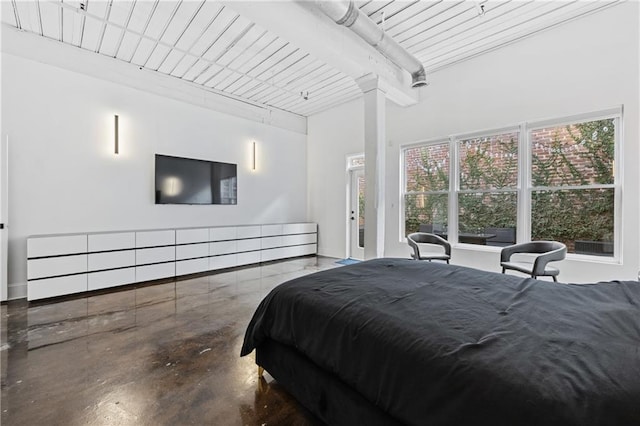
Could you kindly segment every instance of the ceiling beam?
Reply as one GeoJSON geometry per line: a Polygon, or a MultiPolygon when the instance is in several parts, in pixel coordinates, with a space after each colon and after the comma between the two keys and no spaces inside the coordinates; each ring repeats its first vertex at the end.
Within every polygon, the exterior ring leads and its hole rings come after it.
{"type": "Polygon", "coordinates": [[[401,106],[407,106],[417,103],[419,99],[418,91],[410,88],[411,78],[408,72],[398,67],[378,51],[348,29],[335,23],[315,7],[313,2],[290,2],[228,1],[222,2],[228,7],[265,29],[292,43],[297,47],[356,80],[366,75],[373,74],[379,77],[388,99],[401,106]],[[286,16],[286,22],[282,21],[286,16]]]}

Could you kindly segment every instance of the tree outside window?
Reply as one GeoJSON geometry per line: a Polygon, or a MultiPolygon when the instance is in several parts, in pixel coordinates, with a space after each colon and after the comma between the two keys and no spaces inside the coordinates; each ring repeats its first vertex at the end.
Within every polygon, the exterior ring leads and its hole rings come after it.
{"type": "Polygon", "coordinates": [[[405,178],[405,193],[404,197],[405,213],[405,235],[420,231],[420,225],[429,226],[432,232],[434,228],[442,230],[446,229],[448,218],[448,200],[450,163],[449,156],[449,141],[411,148],[404,150],[405,178]]]}
{"type": "Polygon", "coordinates": [[[619,119],[617,113],[613,113],[607,118],[541,127],[532,126],[527,129],[527,143],[530,159],[530,169],[519,170],[519,131],[505,132],[457,139],[404,149],[405,182],[404,201],[406,234],[420,230],[446,234],[449,211],[449,190],[456,190],[459,242],[502,246],[515,243],[518,212],[530,221],[530,240],[553,240],[563,242],[571,253],[605,256],[614,256],[614,231],[616,196],[616,184],[614,170],[619,119]],[[455,142],[458,163],[451,166],[449,159],[449,146],[455,142]],[[458,188],[450,188],[449,176],[457,172],[458,188]],[[530,203],[520,204],[519,196],[530,197],[530,203]],[[486,239],[470,238],[483,233],[486,239]],[[522,190],[518,186],[519,181],[527,184],[522,190]],[[530,211],[522,211],[526,205],[530,205],[530,211]]]}
{"type": "Polygon", "coordinates": [[[612,118],[549,128],[531,130],[532,170],[531,178],[532,188],[531,194],[532,200],[531,226],[532,240],[557,240],[566,244],[569,252],[607,256],[613,256],[614,214],[615,197],[614,178],[615,136],[615,120],[612,118]]]}

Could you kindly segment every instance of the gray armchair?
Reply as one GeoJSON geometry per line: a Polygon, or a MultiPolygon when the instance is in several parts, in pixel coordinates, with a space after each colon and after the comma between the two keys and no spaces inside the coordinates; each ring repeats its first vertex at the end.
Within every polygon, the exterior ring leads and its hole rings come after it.
{"type": "Polygon", "coordinates": [[[412,249],[411,257],[416,260],[445,260],[448,264],[451,257],[451,246],[448,241],[434,234],[418,232],[419,233],[413,233],[407,236],[407,240],[409,245],[412,249]],[[420,251],[419,244],[430,244],[442,246],[444,249],[444,253],[421,253],[420,251]]]}
{"type": "Polygon", "coordinates": [[[531,242],[513,245],[505,247],[501,250],[501,258],[502,274],[508,269],[517,271],[531,275],[532,279],[541,276],[551,276],[554,282],[558,282],[556,278],[560,271],[555,267],[548,265],[549,262],[563,260],[566,255],[567,249],[565,245],[559,242],[551,241],[535,241],[531,242]],[[526,253],[537,254],[533,263],[521,261],[511,261],[511,256],[517,253],[526,253]]]}

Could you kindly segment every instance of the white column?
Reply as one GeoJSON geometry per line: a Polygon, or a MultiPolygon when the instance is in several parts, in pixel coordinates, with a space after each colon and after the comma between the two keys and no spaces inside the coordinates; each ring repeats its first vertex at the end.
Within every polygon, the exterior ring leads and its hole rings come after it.
{"type": "Polygon", "coordinates": [[[386,131],[385,127],[386,95],[380,86],[379,76],[368,75],[357,80],[357,82],[364,94],[365,154],[365,230],[364,253],[365,259],[379,258],[384,256],[385,228],[385,171],[386,131]]]}

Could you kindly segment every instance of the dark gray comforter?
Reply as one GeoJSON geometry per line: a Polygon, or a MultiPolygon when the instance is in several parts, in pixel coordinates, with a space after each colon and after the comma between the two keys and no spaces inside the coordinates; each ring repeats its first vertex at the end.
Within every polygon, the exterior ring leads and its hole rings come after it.
{"type": "Polygon", "coordinates": [[[434,425],[640,425],[640,285],[636,282],[615,282],[584,285],[568,285],[492,273],[444,264],[395,259],[379,259],[320,272],[284,283],[272,291],[259,306],[248,328],[242,350],[244,356],[268,338],[293,347],[318,366],[331,373],[397,419],[407,424],[434,425]]]}

